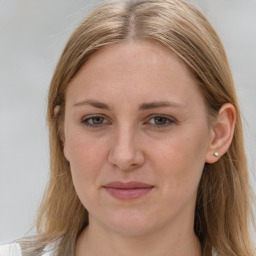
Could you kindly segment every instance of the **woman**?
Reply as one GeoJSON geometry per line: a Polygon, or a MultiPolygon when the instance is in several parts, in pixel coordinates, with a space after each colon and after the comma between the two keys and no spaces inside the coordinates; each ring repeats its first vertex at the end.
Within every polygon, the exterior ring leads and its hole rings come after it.
{"type": "Polygon", "coordinates": [[[250,204],[251,193],[243,145],[242,128],[239,109],[229,65],[222,45],[216,33],[204,16],[190,4],[181,0],[143,0],[135,1],[106,3],[93,11],[74,32],[67,44],[57,66],[49,91],[48,116],[50,135],[51,165],[51,177],[41,205],[37,221],[38,235],[1,250],[13,250],[15,255],[139,255],[190,255],[253,256],[255,252],[249,233],[249,221],[252,216],[250,204]]]}

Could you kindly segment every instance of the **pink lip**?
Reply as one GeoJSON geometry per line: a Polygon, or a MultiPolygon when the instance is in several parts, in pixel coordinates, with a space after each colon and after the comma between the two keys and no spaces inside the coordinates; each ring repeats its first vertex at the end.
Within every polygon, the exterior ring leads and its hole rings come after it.
{"type": "Polygon", "coordinates": [[[115,198],[123,200],[129,200],[138,198],[146,194],[151,191],[154,187],[154,186],[147,184],[139,182],[133,181],[125,183],[124,182],[116,181],[115,182],[111,182],[103,186],[109,194],[115,198]]]}

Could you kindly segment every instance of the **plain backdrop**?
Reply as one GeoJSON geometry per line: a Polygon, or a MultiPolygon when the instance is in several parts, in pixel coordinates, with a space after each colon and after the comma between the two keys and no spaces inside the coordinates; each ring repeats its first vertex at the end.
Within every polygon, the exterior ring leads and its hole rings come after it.
{"type": "MultiPolygon", "coordinates": [[[[74,29],[92,8],[101,1],[73,0],[0,0],[0,243],[4,243],[23,236],[33,225],[38,207],[47,181],[49,170],[48,133],[45,119],[48,87],[57,61],[68,38],[74,29]]],[[[217,31],[226,49],[231,66],[244,119],[245,138],[252,186],[256,184],[253,179],[256,163],[256,45],[256,0],[192,0],[209,19],[217,31]]]]}

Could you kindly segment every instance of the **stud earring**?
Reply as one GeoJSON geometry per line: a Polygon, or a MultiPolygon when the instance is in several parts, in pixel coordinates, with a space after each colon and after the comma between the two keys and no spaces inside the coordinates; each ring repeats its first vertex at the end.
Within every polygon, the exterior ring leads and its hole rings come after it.
{"type": "Polygon", "coordinates": [[[219,155],[219,153],[218,152],[214,152],[214,156],[218,157],[219,155]]]}
{"type": "Polygon", "coordinates": [[[54,117],[57,117],[58,114],[60,109],[60,105],[58,105],[54,107],[54,112],[53,110],[54,114],[54,117]]]}

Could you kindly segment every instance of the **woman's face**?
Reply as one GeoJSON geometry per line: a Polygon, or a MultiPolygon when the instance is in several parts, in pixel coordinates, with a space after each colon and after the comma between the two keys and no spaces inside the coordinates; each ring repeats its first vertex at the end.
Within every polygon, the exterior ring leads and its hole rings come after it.
{"type": "Polygon", "coordinates": [[[195,203],[198,185],[209,150],[212,134],[211,129],[208,124],[205,104],[192,76],[183,63],[166,49],[152,42],[146,41],[138,42],[125,42],[104,47],[94,54],[84,65],[68,86],[66,97],[66,103],[64,129],[64,153],[70,163],[74,186],[79,197],[84,206],[88,210],[90,224],[109,230],[128,235],[135,235],[146,234],[160,229],[178,226],[186,229],[193,230],[195,203]]]}

